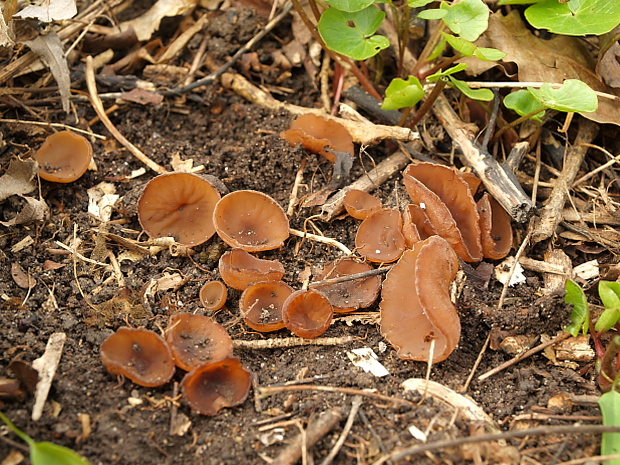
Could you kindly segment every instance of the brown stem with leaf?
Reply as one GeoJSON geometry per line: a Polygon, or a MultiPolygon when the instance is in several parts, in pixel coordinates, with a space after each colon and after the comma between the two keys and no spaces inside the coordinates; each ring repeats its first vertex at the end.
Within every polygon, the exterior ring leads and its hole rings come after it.
{"type": "Polygon", "coordinates": [[[500,128],[494,136],[491,142],[497,141],[502,134],[508,130],[518,125],[536,115],[542,111],[546,111],[547,107],[543,106],[537,109],[536,109],[525,115],[524,115],[500,128]]]}
{"type": "Polygon", "coordinates": [[[422,118],[431,108],[440,94],[443,90],[447,83],[447,79],[440,79],[436,84],[433,89],[420,108],[414,115],[407,125],[408,128],[412,128],[419,123],[422,118]]]}

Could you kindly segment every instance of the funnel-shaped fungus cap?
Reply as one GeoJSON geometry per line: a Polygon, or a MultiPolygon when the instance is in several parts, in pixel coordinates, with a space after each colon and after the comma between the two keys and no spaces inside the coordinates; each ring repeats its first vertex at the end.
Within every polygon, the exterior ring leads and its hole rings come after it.
{"type": "Polygon", "coordinates": [[[220,198],[218,191],[204,178],[194,174],[186,173],[168,173],[156,177],[147,184],[138,202],[138,215],[140,224],[149,236],[153,238],[172,236],[178,242],[184,245],[192,246],[204,243],[215,233],[212,216],[216,204],[220,198]]]}
{"type": "Polygon", "coordinates": [[[260,259],[250,254],[244,250],[236,248],[223,254],[220,258],[219,263],[219,268],[220,274],[224,282],[229,286],[238,290],[245,290],[252,283],[267,281],[277,281],[282,279],[285,271],[283,265],[277,260],[270,260],[260,259]]]}
{"type": "Polygon", "coordinates": [[[221,281],[207,281],[202,287],[199,293],[199,297],[202,304],[206,309],[215,311],[220,309],[224,306],[228,296],[228,289],[221,281]]]}
{"type": "Polygon", "coordinates": [[[213,214],[213,221],[218,234],[230,247],[238,247],[250,252],[269,250],[281,247],[289,235],[289,226],[288,219],[281,207],[276,201],[267,195],[260,192],[249,190],[240,190],[224,196],[218,203],[213,214]]]}
{"type": "Polygon", "coordinates": [[[402,217],[399,211],[394,209],[382,209],[372,214],[361,223],[356,234],[355,243],[358,252],[368,260],[372,262],[385,263],[391,262],[397,260],[402,254],[405,249],[405,239],[402,232],[402,217]]]}
{"type": "Polygon", "coordinates": [[[138,385],[152,387],[163,385],[171,379],[175,370],[173,356],[170,349],[162,337],[150,330],[121,327],[104,341],[100,348],[102,362],[109,373],[117,375],[123,375],[138,385]]]}
{"type": "Polygon", "coordinates": [[[337,160],[333,154],[325,150],[326,147],[334,151],[341,152],[347,152],[353,156],[354,151],[354,147],[351,135],[345,127],[335,121],[311,114],[304,114],[293,121],[289,129],[280,134],[291,146],[302,145],[310,152],[321,154],[333,163],[337,160]]]}
{"type": "Polygon", "coordinates": [[[248,395],[251,382],[251,373],[244,369],[240,361],[232,356],[217,362],[201,366],[186,374],[181,383],[184,396],[192,411],[199,414],[214,416],[224,407],[234,407],[244,402],[248,395]]]}
{"type": "Polygon", "coordinates": [[[283,305],[287,298],[293,293],[293,289],[287,284],[281,281],[269,281],[252,284],[242,294],[239,303],[240,310],[246,324],[253,329],[257,331],[264,332],[276,331],[285,327],[282,314],[283,305]]]}
{"type": "Polygon", "coordinates": [[[199,366],[220,360],[231,355],[233,350],[233,343],[225,328],[207,316],[185,313],[181,313],[172,317],[166,332],[166,340],[171,349],[175,364],[183,370],[190,371],[199,366]]]}
{"type": "Polygon", "coordinates": [[[91,144],[86,138],[82,136],[69,131],[61,131],[47,137],[44,143],[36,153],[35,158],[39,165],[39,173],[40,177],[48,181],[63,183],[67,183],[75,181],[83,175],[87,169],[92,159],[93,153],[91,144]]]}
{"type": "Polygon", "coordinates": [[[357,219],[364,220],[373,213],[381,209],[381,201],[377,198],[366,192],[356,189],[352,189],[347,191],[344,198],[344,206],[349,215],[357,219]]]}
{"type": "MultiPolygon", "coordinates": [[[[377,298],[381,285],[381,278],[378,276],[368,276],[366,277],[333,284],[320,285],[315,287],[326,296],[332,305],[335,312],[341,313],[353,311],[360,308],[365,308],[371,305],[377,298]]],[[[323,272],[317,277],[317,280],[323,280],[351,275],[366,272],[373,269],[368,263],[358,261],[352,258],[345,258],[328,264],[324,268],[323,272]]]]}
{"type": "Polygon", "coordinates": [[[446,359],[455,348],[459,340],[461,327],[459,317],[450,299],[449,287],[458,270],[458,258],[448,242],[439,236],[433,236],[423,241],[416,243],[412,249],[405,251],[401,258],[388,273],[382,287],[380,307],[381,317],[381,333],[390,344],[395,347],[399,358],[422,361],[428,361],[432,342],[434,340],[433,363],[446,359]]]}
{"type": "Polygon", "coordinates": [[[436,232],[450,243],[459,257],[468,262],[480,261],[482,257],[482,248],[480,238],[479,216],[468,184],[455,169],[432,163],[410,164],[403,173],[405,186],[412,201],[423,209],[436,232]]]}
{"type": "Polygon", "coordinates": [[[505,257],[510,251],[512,245],[513,235],[510,216],[496,200],[486,192],[477,204],[478,211],[480,215],[481,237],[484,257],[495,260],[505,257]]]}
{"type": "Polygon", "coordinates": [[[300,290],[293,293],[286,299],[283,308],[283,319],[286,327],[297,336],[303,338],[315,338],[323,334],[330,326],[333,316],[333,308],[326,296],[320,292],[312,289],[300,290]]]}

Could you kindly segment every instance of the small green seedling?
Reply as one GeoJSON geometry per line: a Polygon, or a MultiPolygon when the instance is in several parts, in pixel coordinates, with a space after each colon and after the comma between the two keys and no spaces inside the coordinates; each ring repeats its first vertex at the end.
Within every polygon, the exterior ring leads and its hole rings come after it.
{"type": "Polygon", "coordinates": [[[50,442],[36,442],[31,438],[19,429],[0,411],[0,419],[19,437],[28,444],[30,451],[30,460],[33,465],[91,465],[88,461],[70,449],[50,442]]]}
{"type": "Polygon", "coordinates": [[[467,68],[468,65],[464,63],[460,63],[452,67],[429,76],[425,79],[430,82],[435,82],[440,80],[447,80],[449,85],[457,89],[470,98],[475,100],[488,101],[493,100],[494,96],[493,92],[488,89],[471,89],[466,83],[453,77],[453,75],[467,68]]]}
{"type": "MultiPolygon", "coordinates": [[[[620,394],[616,389],[620,376],[617,376],[613,383],[611,390],[601,395],[598,402],[602,415],[603,421],[603,425],[620,427],[620,394]]],[[[620,453],[620,433],[608,432],[602,433],[601,451],[601,455],[614,455],[620,453]]],[[[620,465],[620,459],[605,461],[605,465],[620,465]]],[[[619,345],[620,341],[616,341],[619,345]]]]}
{"type": "Polygon", "coordinates": [[[609,330],[620,321],[620,283],[604,281],[600,281],[598,286],[599,296],[605,308],[603,312],[600,316],[595,325],[595,330],[599,332],[604,332],[609,330]]]}
{"type": "Polygon", "coordinates": [[[442,2],[439,9],[429,9],[421,12],[418,16],[423,19],[442,19],[450,30],[464,39],[471,41],[477,40],[480,36],[488,27],[489,9],[482,0],[462,0],[461,2],[450,4],[442,2]]]}
{"type": "Polygon", "coordinates": [[[566,293],[564,299],[565,303],[572,305],[572,309],[570,317],[572,323],[566,327],[565,331],[569,333],[574,337],[578,335],[580,331],[585,335],[589,331],[590,312],[587,298],[581,287],[572,280],[568,279],[565,285],[565,289],[566,293]]]}

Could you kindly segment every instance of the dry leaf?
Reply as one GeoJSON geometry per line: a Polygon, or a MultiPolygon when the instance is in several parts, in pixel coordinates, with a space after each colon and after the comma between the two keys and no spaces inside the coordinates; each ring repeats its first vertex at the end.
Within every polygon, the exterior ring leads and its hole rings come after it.
{"type": "Polygon", "coordinates": [[[65,264],[58,263],[50,260],[45,260],[42,266],[42,267],[44,271],[55,270],[61,268],[65,266],[65,264]]]}
{"type": "Polygon", "coordinates": [[[14,41],[12,37],[12,32],[6,22],[3,15],[0,15],[0,47],[5,47],[14,45],[14,41]]]}
{"type": "Polygon", "coordinates": [[[17,263],[11,263],[11,276],[15,282],[20,288],[27,289],[34,287],[36,283],[35,279],[24,271],[22,267],[17,263]]]}
{"type": "Polygon", "coordinates": [[[620,87],[620,37],[620,26],[617,26],[615,29],[604,35],[599,38],[599,61],[596,68],[597,73],[607,85],[616,88],[620,87]]]}
{"type": "Polygon", "coordinates": [[[13,195],[17,195],[26,194],[32,191],[36,188],[36,183],[34,180],[38,170],[38,164],[32,159],[21,160],[20,158],[16,158],[11,161],[5,174],[0,179],[0,202],[13,195]]]}
{"type": "Polygon", "coordinates": [[[13,218],[7,222],[0,221],[1,224],[7,227],[18,225],[25,225],[44,220],[49,217],[49,208],[44,200],[38,200],[31,197],[21,196],[27,202],[23,209],[13,218]]]}
{"type": "Polygon", "coordinates": [[[30,4],[14,15],[17,17],[22,18],[33,18],[43,22],[48,23],[55,21],[70,19],[77,14],[77,8],[74,0],[44,0],[37,4],[30,4]]]}
{"type": "Polygon", "coordinates": [[[154,32],[158,30],[161,21],[164,17],[168,17],[182,15],[196,4],[198,0],[158,0],[146,13],[132,20],[124,22],[120,25],[120,30],[124,31],[132,27],[139,41],[149,40],[154,32]]]}

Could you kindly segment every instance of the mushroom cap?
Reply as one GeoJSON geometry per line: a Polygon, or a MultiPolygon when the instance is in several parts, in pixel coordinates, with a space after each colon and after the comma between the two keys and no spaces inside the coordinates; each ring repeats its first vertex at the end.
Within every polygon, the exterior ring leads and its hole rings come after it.
{"type": "Polygon", "coordinates": [[[484,257],[495,260],[505,257],[510,251],[513,239],[513,232],[511,222],[511,218],[499,203],[491,196],[485,192],[478,202],[477,206],[480,217],[480,221],[482,245],[484,257]]]}
{"type": "Polygon", "coordinates": [[[221,360],[231,355],[233,350],[233,343],[225,328],[207,316],[185,313],[180,313],[172,317],[166,331],[166,340],[172,352],[175,364],[183,370],[190,371],[199,366],[221,360]]]}
{"type": "Polygon", "coordinates": [[[344,198],[344,206],[349,215],[357,219],[364,220],[373,213],[381,209],[381,201],[372,195],[364,191],[356,189],[352,189],[347,191],[344,198]]]}
{"type": "Polygon", "coordinates": [[[385,263],[391,262],[397,260],[402,254],[405,249],[405,239],[402,232],[402,217],[400,212],[395,209],[381,209],[362,221],[358,229],[355,240],[355,244],[358,252],[368,260],[372,262],[385,263]]]}
{"type": "Polygon", "coordinates": [[[199,295],[200,300],[202,304],[206,309],[215,311],[220,309],[225,305],[228,295],[228,290],[225,284],[219,281],[207,281],[201,288],[199,295]]]}
{"type": "Polygon", "coordinates": [[[226,195],[218,202],[213,213],[213,221],[217,232],[224,242],[233,247],[241,248],[249,252],[269,250],[281,247],[289,235],[289,222],[281,206],[273,199],[267,195],[260,192],[249,190],[241,190],[226,195]]]}
{"type": "MultiPolygon", "coordinates": [[[[315,287],[326,296],[332,305],[335,312],[342,313],[353,311],[360,308],[365,308],[371,305],[376,299],[379,293],[381,286],[381,278],[378,276],[368,276],[368,277],[339,283],[322,285],[315,287]]],[[[352,258],[345,258],[328,264],[324,267],[323,271],[316,279],[321,280],[340,277],[365,272],[373,269],[368,263],[359,261],[352,258]]]]}
{"type": "Polygon", "coordinates": [[[48,181],[62,183],[67,183],[75,181],[83,175],[87,169],[92,159],[93,153],[92,147],[89,141],[84,137],[69,131],[61,131],[47,137],[44,143],[35,154],[35,158],[39,165],[39,173],[40,177],[48,181]]]}
{"type": "Polygon", "coordinates": [[[251,285],[242,293],[239,303],[240,310],[246,324],[254,330],[262,332],[267,332],[276,331],[285,327],[282,314],[283,305],[287,298],[293,293],[293,289],[287,284],[282,281],[268,281],[256,283],[251,285]]]}
{"type": "Polygon", "coordinates": [[[121,327],[103,342],[100,349],[101,360],[109,373],[117,375],[123,375],[138,385],[150,387],[160,386],[168,382],[174,374],[175,368],[172,352],[162,337],[150,330],[121,327]]]}
{"type": "Polygon", "coordinates": [[[407,248],[411,248],[416,242],[437,234],[424,210],[418,204],[410,204],[405,207],[403,214],[403,231],[407,248]]]}
{"type": "Polygon", "coordinates": [[[400,358],[428,362],[431,344],[434,339],[433,364],[446,359],[455,348],[459,340],[461,327],[458,314],[450,299],[449,288],[458,270],[458,258],[448,242],[439,236],[431,236],[426,240],[416,243],[412,249],[404,252],[402,257],[387,274],[382,286],[380,307],[381,317],[381,333],[390,344],[395,347],[400,358]]]}
{"type": "Polygon", "coordinates": [[[146,186],[138,202],[138,215],[140,224],[151,238],[171,236],[178,242],[184,245],[191,246],[202,244],[215,234],[212,216],[216,204],[220,199],[220,195],[210,182],[200,176],[194,174],[175,172],[160,175],[152,179],[146,186]]]}
{"type": "Polygon", "coordinates": [[[333,307],[325,295],[320,292],[312,289],[294,291],[284,302],[282,314],[284,322],[286,327],[297,336],[303,338],[315,338],[323,334],[330,326],[333,316],[333,307]]]}
{"type": "Polygon", "coordinates": [[[285,271],[283,265],[277,260],[270,260],[260,259],[240,248],[236,248],[226,252],[220,257],[219,264],[219,269],[220,275],[225,283],[232,288],[239,290],[245,290],[252,283],[267,281],[277,281],[283,278],[285,271]]]}
{"type": "Polygon", "coordinates": [[[251,373],[245,369],[236,357],[228,357],[215,363],[203,365],[186,374],[181,383],[183,393],[187,402],[195,413],[212,416],[217,414],[223,407],[234,407],[244,402],[248,395],[251,382],[251,373]]]}

